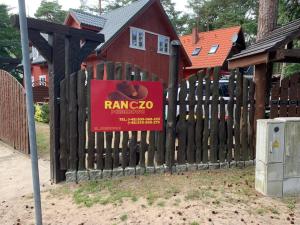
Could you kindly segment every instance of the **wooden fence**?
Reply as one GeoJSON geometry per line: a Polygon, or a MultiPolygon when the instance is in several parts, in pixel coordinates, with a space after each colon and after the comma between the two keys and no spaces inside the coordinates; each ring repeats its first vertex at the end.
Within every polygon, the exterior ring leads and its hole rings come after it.
{"type": "Polygon", "coordinates": [[[27,121],[25,101],[25,93],[24,89],[20,83],[11,75],[5,71],[0,70],[0,131],[0,140],[10,145],[16,149],[24,153],[29,154],[29,147],[28,136],[27,121]]]}
{"type": "MultiPolygon", "coordinates": [[[[172,152],[172,166],[191,164],[204,165],[220,165],[248,161],[254,159],[254,147],[253,143],[254,131],[254,83],[235,71],[231,75],[228,88],[229,97],[219,97],[219,79],[218,70],[214,69],[213,81],[210,75],[198,74],[190,78],[188,88],[185,80],[181,81],[179,95],[177,102],[178,116],[176,122],[176,147],[172,152]]],[[[90,131],[90,111],[89,98],[90,80],[94,78],[100,80],[104,78],[111,80],[133,79],[138,80],[158,80],[157,76],[143,71],[139,68],[128,64],[124,65],[119,63],[98,64],[95,75],[92,68],[88,68],[87,74],[83,71],[72,74],[61,81],[60,88],[61,97],[60,102],[60,169],[72,171],[101,170],[110,170],[133,168],[157,168],[167,164],[166,158],[166,129],[160,132],[150,131],[115,132],[104,132],[94,133],[90,131]]],[[[166,108],[169,101],[164,97],[166,108]]],[[[162,112],[165,117],[165,112],[162,112]]]]}
{"type": "Polygon", "coordinates": [[[299,117],[300,115],[300,74],[296,74],[282,80],[282,81],[278,80],[277,82],[273,84],[271,91],[270,114],[270,118],[283,117],[299,117]]]}

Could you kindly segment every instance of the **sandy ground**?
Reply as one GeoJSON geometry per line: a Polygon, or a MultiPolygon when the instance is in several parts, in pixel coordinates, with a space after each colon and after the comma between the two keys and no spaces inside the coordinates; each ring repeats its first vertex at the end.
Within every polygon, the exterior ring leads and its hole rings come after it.
{"type": "MultiPolygon", "coordinates": [[[[6,201],[20,196],[27,195],[32,193],[32,183],[31,166],[31,162],[29,156],[24,155],[14,150],[10,147],[2,142],[0,142],[0,179],[1,177],[0,186],[0,201],[6,201]]],[[[50,184],[50,166],[49,161],[45,160],[39,160],[39,166],[40,182],[43,189],[47,188],[50,184]]]]}
{"type": "MultiPolygon", "coordinates": [[[[120,224],[125,225],[129,224],[136,225],[160,225],[179,224],[190,225],[211,224],[238,225],[251,224],[270,225],[300,224],[300,202],[298,198],[286,200],[264,197],[253,190],[253,168],[249,170],[250,176],[246,170],[220,171],[207,171],[174,175],[151,175],[136,178],[132,177],[93,183],[49,185],[49,161],[40,161],[41,182],[43,187],[42,195],[43,225],[113,225],[120,224]],[[91,199],[95,202],[102,196],[109,196],[107,204],[97,202],[88,206],[86,200],[91,199]],[[121,198],[118,193],[130,191],[133,197],[121,198]]],[[[0,225],[29,225],[34,224],[34,208],[32,194],[30,159],[13,151],[0,142],[0,225]]]]}

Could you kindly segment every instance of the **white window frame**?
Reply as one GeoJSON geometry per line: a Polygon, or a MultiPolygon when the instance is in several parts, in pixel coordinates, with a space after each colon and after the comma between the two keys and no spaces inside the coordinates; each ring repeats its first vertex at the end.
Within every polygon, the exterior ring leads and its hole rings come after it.
{"type": "Polygon", "coordinates": [[[39,85],[42,86],[46,86],[46,81],[47,83],[46,76],[47,75],[40,75],[39,78],[39,85]],[[42,80],[40,79],[44,78],[44,82],[42,84],[42,80]]]}
{"type": "MultiPolygon", "coordinates": [[[[158,40],[157,38],[158,42],[157,49],[157,53],[161,54],[170,55],[170,38],[167,36],[162,35],[158,35],[158,40]],[[164,50],[164,46],[163,47],[163,51],[160,50],[160,38],[164,38],[164,41],[166,40],[168,40],[168,50],[166,51],[164,50]]],[[[164,42],[163,44],[163,45],[166,43],[164,42]]]]}
{"type": "Polygon", "coordinates": [[[35,83],[34,76],[31,76],[32,87],[34,87],[35,84],[34,81],[35,83]]]}
{"type": "Polygon", "coordinates": [[[209,54],[211,55],[216,53],[217,52],[219,48],[219,44],[213,44],[210,49],[208,53],[209,54]],[[215,48],[215,49],[213,52],[212,49],[215,48]]]}
{"type": "Polygon", "coordinates": [[[146,50],[145,45],[145,32],[146,34],[145,30],[139,28],[131,27],[130,28],[130,43],[129,47],[132,48],[142,50],[146,50]],[[137,42],[137,46],[133,45],[133,37],[132,37],[133,35],[132,34],[135,30],[137,33],[137,40],[140,32],[141,33],[143,34],[142,46],[138,46],[138,39],[137,42]]]}

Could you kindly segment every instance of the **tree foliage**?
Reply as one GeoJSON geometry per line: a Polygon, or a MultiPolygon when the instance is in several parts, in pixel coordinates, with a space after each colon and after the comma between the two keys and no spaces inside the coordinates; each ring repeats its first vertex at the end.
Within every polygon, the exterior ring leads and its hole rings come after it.
{"type": "Polygon", "coordinates": [[[59,4],[57,0],[42,0],[40,5],[35,14],[34,14],[36,18],[42,19],[51,22],[59,23],[63,23],[67,14],[67,12],[63,10],[62,11],[62,6],[59,4]]]}
{"type": "Polygon", "coordinates": [[[21,55],[20,37],[19,33],[17,29],[13,28],[10,22],[8,11],[8,7],[4,4],[0,4],[0,52],[0,56],[7,57],[19,58],[21,55]]]}
{"type": "Polygon", "coordinates": [[[243,27],[245,33],[248,34],[248,37],[253,37],[256,33],[257,25],[257,21],[258,1],[248,0],[188,0],[187,4],[187,8],[193,12],[190,18],[188,26],[188,32],[190,32],[193,27],[198,26],[199,30],[205,31],[234,26],[239,25],[243,27]]]}

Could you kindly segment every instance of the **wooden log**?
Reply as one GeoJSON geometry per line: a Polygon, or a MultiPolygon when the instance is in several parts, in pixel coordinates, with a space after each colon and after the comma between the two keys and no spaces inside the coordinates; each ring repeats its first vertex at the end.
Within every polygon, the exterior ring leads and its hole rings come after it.
{"type": "MultiPolygon", "coordinates": [[[[147,148],[147,131],[142,131],[141,134],[141,141],[140,156],[140,160],[139,164],[141,167],[145,167],[145,156],[147,148]]],[[[148,152],[148,166],[153,166],[154,164],[154,157],[155,147],[153,143],[152,142],[151,148],[149,145],[148,152]]],[[[148,79],[148,73],[143,71],[142,73],[141,80],[143,81],[147,81],[148,79]]],[[[150,139],[152,137],[151,133],[150,135],[150,139]]]]}
{"type": "Polygon", "coordinates": [[[300,99],[299,101],[300,97],[300,73],[296,75],[299,76],[299,82],[297,84],[297,97],[298,101],[297,112],[297,117],[300,117],[300,99]]]}
{"type": "Polygon", "coordinates": [[[170,171],[172,171],[172,167],[174,164],[175,151],[176,131],[176,111],[177,105],[176,105],[178,90],[178,76],[179,60],[179,56],[180,42],[178,41],[172,41],[171,44],[170,65],[169,76],[169,80],[168,101],[169,105],[168,106],[167,122],[166,153],[166,163],[170,171]]]}
{"type": "MultiPolygon", "coordinates": [[[[134,167],[136,166],[138,162],[137,161],[137,157],[138,147],[137,143],[138,133],[137,131],[132,131],[131,134],[131,138],[129,148],[130,146],[130,156],[129,165],[130,167],[134,167]]],[[[135,67],[134,76],[134,80],[140,80],[141,78],[140,74],[141,72],[140,68],[139,67],[135,67]]]]}
{"type": "Polygon", "coordinates": [[[78,120],[77,115],[78,117],[77,100],[77,73],[74,73],[70,75],[70,81],[69,94],[70,98],[69,109],[69,113],[70,133],[69,131],[70,148],[69,169],[72,170],[77,170],[78,166],[78,120]]]}
{"type": "Polygon", "coordinates": [[[243,80],[243,98],[242,115],[242,119],[241,124],[242,122],[242,129],[241,127],[242,132],[241,136],[242,146],[241,151],[242,149],[242,157],[243,161],[247,161],[249,160],[248,135],[248,90],[249,92],[248,85],[248,79],[244,77],[243,80]]]}
{"type": "MultiPolygon", "coordinates": [[[[97,132],[96,142],[97,146],[96,148],[97,154],[96,163],[98,171],[99,170],[103,170],[104,168],[104,157],[103,155],[105,151],[104,146],[104,132],[97,132]]],[[[103,80],[104,76],[104,63],[101,63],[97,65],[96,70],[96,79],[99,80],[103,80]]]]}
{"type": "Polygon", "coordinates": [[[162,114],[163,122],[162,120],[163,126],[163,130],[158,132],[157,135],[157,148],[156,161],[158,166],[159,166],[163,165],[165,161],[166,147],[166,107],[165,107],[167,104],[166,97],[167,91],[165,88],[163,95],[163,110],[162,114]]]}
{"type": "Polygon", "coordinates": [[[284,78],[281,83],[280,101],[280,105],[279,116],[282,117],[288,117],[288,104],[289,86],[289,78],[284,78]]]}
{"type": "Polygon", "coordinates": [[[187,96],[187,82],[185,79],[180,82],[179,102],[179,118],[178,122],[176,126],[176,131],[178,138],[178,143],[177,160],[178,164],[184,164],[186,161],[187,138],[187,131],[186,112],[186,107],[185,100],[187,96]]]}
{"type": "Polygon", "coordinates": [[[289,99],[289,103],[288,116],[291,117],[296,117],[297,115],[297,88],[299,80],[299,76],[296,74],[290,77],[289,99]]]}
{"type": "Polygon", "coordinates": [[[68,162],[67,164],[68,159],[68,155],[66,147],[66,138],[67,138],[66,134],[66,130],[67,122],[65,118],[66,116],[67,111],[66,104],[66,83],[64,78],[60,83],[60,127],[60,169],[65,170],[69,169],[67,168],[68,162]]]}
{"type": "Polygon", "coordinates": [[[212,96],[211,115],[211,126],[210,145],[210,160],[212,163],[216,163],[218,159],[218,133],[219,129],[218,110],[219,90],[219,68],[215,68],[214,70],[213,77],[213,83],[212,96]]]}
{"type": "Polygon", "coordinates": [[[280,90],[280,81],[278,81],[274,84],[273,85],[271,91],[271,101],[270,105],[271,103],[270,112],[270,117],[271,119],[279,117],[278,116],[278,111],[279,113],[278,108],[279,104],[280,90]]]}
{"type": "Polygon", "coordinates": [[[234,130],[234,137],[235,141],[234,150],[234,157],[236,162],[241,160],[241,150],[240,131],[240,123],[241,115],[242,97],[242,85],[243,75],[238,72],[240,71],[237,71],[237,75],[236,92],[236,106],[235,111],[234,130]]]}
{"type": "Polygon", "coordinates": [[[233,70],[229,79],[228,94],[229,92],[229,100],[227,106],[228,115],[227,124],[227,161],[230,162],[232,161],[233,142],[233,129],[234,111],[234,89],[235,73],[233,70]]]}
{"type": "MultiPolygon", "coordinates": [[[[129,160],[129,152],[128,148],[129,134],[126,130],[124,133],[123,131],[122,144],[122,168],[124,169],[128,166],[129,160]]],[[[125,79],[127,80],[131,80],[132,67],[131,64],[125,64],[125,79]]]]}
{"type": "Polygon", "coordinates": [[[94,169],[95,155],[94,148],[95,150],[95,133],[91,131],[91,108],[90,99],[91,81],[94,77],[93,74],[93,69],[92,67],[88,67],[87,72],[88,76],[87,77],[87,96],[88,114],[88,155],[87,159],[88,163],[88,168],[90,169],[94,169]]]}
{"type": "Polygon", "coordinates": [[[196,87],[195,86],[197,77],[195,76],[191,76],[189,79],[189,94],[188,98],[189,102],[189,112],[188,123],[187,121],[188,126],[187,147],[187,162],[190,163],[194,163],[195,161],[195,155],[196,151],[195,144],[195,103],[196,105],[195,96],[195,91],[196,87]]]}
{"type": "Polygon", "coordinates": [[[202,143],[203,135],[203,79],[204,75],[202,72],[198,74],[198,84],[196,92],[197,94],[197,100],[196,119],[197,117],[195,132],[196,153],[196,163],[200,163],[202,159],[203,149],[202,143]]]}
{"type": "Polygon", "coordinates": [[[209,136],[209,122],[210,118],[209,117],[210,113],[209,112],[209,108],[210,90],[210,86],[211,82],[210,77],[210,69],[208,69],[207,72],[205,79],[205,95],[204,114],[204,124],[203,139],[202,144],[203,142],[203,160],[202,158],[203,163],[207,163],[208,162],[208,158],[209,136]]]}
{"type": "Polygon", "coordinates": [[[219,161],[224,163],[227,150],[226,152],[226,135],[225,118],[225,102],[223,96],[220,100],[220,116],[219,133],[219,161]]]}
{"type": "Polygon", "coordinates": [[[249,145],[250,155],[250,159],[255,159],[255,141],[256,141],[254,137],[255,137],[255,126],[254,121],[255,103],[254,97],[255,93],[255,85],[253,81],[251,79],[250,83],[249,94],[250,103],[249,118],[249,127],[250,125],[249,132],[249,145]]]}
{"type": "Polygon", "coordinates": [[[78,159],[79,157],[78,164],[78,170],[85,170],[86,168],[86,156],[85,152],[86,144],[86,120],[87,116],[86,113],[87,101],[86,103],[87,98],[86,85],[85,87],[86,79],[86,75],[84,70],[82,70],[78,72],[77,86],[78,104],[78,159]]]}
{"type": "MultiPolygon", "coordinates": [[[[113,132],[106,132],[105,134],[106,142],[106,146],[105,163],[105,169],[108,170],[112,169],[113,168],[112,153],[112,146],[113,132]]],[[[107,62],[106,64],[106,68],[107,80],[114,80],[115,76],[115,66],[113,62],[107,62]]]]}
{"type": "MultiPolygon", "coordinates": [[[[120,138],[120,132],[114,132],[114,141],[113,158],[113,167],[115,168],[119,167],[120,163],[119,162],[119,156],[120,138]]],[[[123,74],[122,75],[123,68],[121,63],[117,63],[116,66],[115,76],[115,80],[122,80],[123,74]]]]}
{"type": "MultiPolygon", "coordinates": [[[[147,165],[150,167],[152,167],[154,166],[155,150],[156,149],[155,142],[155,131],[150,131],[149,138],[148,156],[148,161],[147,165]]],[[[147,133],[146,131],[142,131],[142,139],[141,139],[145,144],[147,140],[143,141],[143,137],[147,137],[147,133]]],[[[152,81],[157,81],[158,79],[158,77],[156,76],[152,76],[152,81]]],[[[148,80],[148,73],[146,77],[142,76],[142,80],[148,80]]],[[[142,144],[141,147],[143,147],[142,144]]]]}

